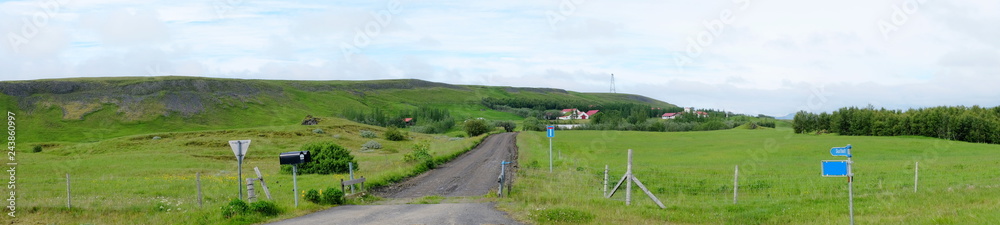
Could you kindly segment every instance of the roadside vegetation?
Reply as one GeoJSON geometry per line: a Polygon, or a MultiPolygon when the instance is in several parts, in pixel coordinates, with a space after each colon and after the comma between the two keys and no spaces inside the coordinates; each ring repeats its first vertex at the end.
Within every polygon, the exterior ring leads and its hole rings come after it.
{"type": "MultiPolygon", "coordinates": [[[[2,218],[2,223],[29,224],[77,223],[84,224],[161,224],[165,221],[174,224],[249,224],[300,216],[346,202],[360,204],[372,201],[371,197],[337,200],[340,179],[350,179],[345,171],[338,170],[307,174],[298,174],[299,207],[294,207],[291,173],[283,172],[277,161],[280,152],[320,149],[349,154],[356,163],[355,177],[367,177],[366,188],[383,186],[421,173],[451,159],[475,146],[485,135],[468,138],[456,138],[440,135],[411,134],[409,139],[401,141],[383,141],[381,149],[364,152],[359,148],[372,139],[360,136],[362,132],[385,133],[387,128],[365,125],[338,118],[323,118],[321,125],[307,126],[296,125],[210,131],[153,133],[128,136],[89,143],[44,143],[44,152],[18,154],[18,159],[28,163],[18,168],[18,218],[2,218]],[[259,167],[273,198],[268,201],[259,182],[255,182],[257,201],[236,202],[239,188],[236,161],[227,140],[249,139],[253,140],[243,165],[243,178],[256,178],[253,168],[259,167]],[[71,175],[72,208],[66,208],[66,174],[71,175]],[[403,156],[415,151],[425,154],[420,160],[405,161],[403,156]],[[196,184],[200,177],[204,199],[199,207],[196,184]],[[320,199],[314,203],[305,197],[310,190],[317,190],[320,199]],[[323,134],[312,132],[317,128],[324,130],[323,134]]],[[[336,156],[337,160],[327,161],[335,164],[344,162],[342,156],[336,156]]]]}

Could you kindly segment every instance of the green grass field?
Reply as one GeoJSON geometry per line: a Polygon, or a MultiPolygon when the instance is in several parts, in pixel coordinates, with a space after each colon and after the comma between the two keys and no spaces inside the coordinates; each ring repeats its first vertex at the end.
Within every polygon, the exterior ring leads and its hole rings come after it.
{"type": "MultiPolygon", "coordinates": [[[[219,208],[238,195],[237,164],[227,140],[252,139],[243,167],[243,178],[256,177],[252,169],[258,166],[265,178],[275,202],[288,212],[274,219],[294,217],[327,208],[301,199],[299,207],[295,209],[292,192],[292,175],[280,172],[277,156],[280,152],[297,151],[303,144],[321,141],[333,141],[351,150],[361,167],[356,176],[365,176],[372,183],[384,183],[388,179],[401,177],[413,171],[417,164],[403,162],[403,155],[411,151],[414,143],[428,141],[435,157],[443,157],[465,150],[483,137],[456,139],[441,135],[409,134],[415,139],[396,142],[378,138],[374,139],[383,145],[383,149],[372,152],[359,152],[360,146],[370,139],[359,137],[359,130],[372,130],[381,135],[383,128],[359,124],[341,119],[327,118],[319,125],[311,126],[297,125],[214,131],[155,133],[122,137],[91,143],[62,143],[45,147],[41,153],[30,153],[24,148],[18,155],[20,163],[17,173],[18,208],[16,220],[5,216],[0,223],[29,224],[219,224],[263,221],[269,218],[255,218],[243,221],[223,219],[219,208]],[[201,173],[202,188],[204,192],[204,207],[198,207],[196,173],[201,173]],[[66,209],[66,177],[67,172],[71,175],[72,209],[66,209]],[[325,130],[323,134],[312,133],[317,128],[325,130]]],[[[346,174],[331,175],[299,175],[298,181],[299,191],[339,187],[339,179],[346,179],[346,174]]],[[[257,185],[257,194],[264,198],[262,190],[257,185]]]]}
{"type": "Polygon", "coordinates": [[[513,193],[500,207],[518,219],[535,223],[575,224],[580,223],[603,224],[844,224],[849,223],[847,181],[844,177],[821,177],[820,160],[844,160],[829,154],[830,147],[853,145],[855,181],[855,218],[858,224],[988,224],[1000,222],[1000,146],[949,141],[920,137],[864,137],[829,135],[795,134],[787,126],[776,129],[749,130],[740,128],[722,131],[665,133],[608,131],[559,131],[554,141],[555,172],[548,172],[548,141],[543,132],[523,132],[518,136],[520,168],[513,193]],[[601,198],[604,166],[610,166],[610,187],[621,178],[626,169],[627,149],[634,149],[634,173],[668,208],[660,209],[634,185],[631,206],[624,206],[624,187],[611,199],[601,198]],[[733,178],[736,165],[740,167],[738,204],[733,203],[733,178]],[[914,189],[914,162],[919,162],[919,183],[917,193],[914,189]]]}

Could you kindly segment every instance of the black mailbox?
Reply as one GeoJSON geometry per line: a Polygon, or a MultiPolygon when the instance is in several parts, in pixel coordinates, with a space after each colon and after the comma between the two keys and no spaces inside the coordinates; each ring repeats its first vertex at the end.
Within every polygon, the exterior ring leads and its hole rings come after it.
{"type": "Polygon", "coordinates": [[[311,156],[309,151],[295,151],[291,152],[287,152],[281,153],[280,152],[279,159],[280,164],[296,164],[305,163],[311,161],[311,156]]]}

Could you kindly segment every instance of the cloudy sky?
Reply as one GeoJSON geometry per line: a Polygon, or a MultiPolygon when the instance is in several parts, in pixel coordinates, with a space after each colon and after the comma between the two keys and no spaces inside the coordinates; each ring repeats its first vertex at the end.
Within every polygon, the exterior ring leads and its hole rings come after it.
{"type": "Polygon", "coordinates": [[[799,110],[820,112],[853,105],[904,109],[942,105],[1000,106],[1000,1],[886,0],[806,1],[791,0],[659,1],[547,0],[468,1],[416,1],[412,0],[332,1],[213,0],[197,1],[89,0],[31,0],[27,1],[0,1],[0,80],[24,80],[73,77],[144,76],[176,75],[250,79],[355,80],[413,78],[445,83],[559,88],[583,92],[609,92],[612,72],[619,93],[640,94],[679,105],[780,116],[799,110]]]}

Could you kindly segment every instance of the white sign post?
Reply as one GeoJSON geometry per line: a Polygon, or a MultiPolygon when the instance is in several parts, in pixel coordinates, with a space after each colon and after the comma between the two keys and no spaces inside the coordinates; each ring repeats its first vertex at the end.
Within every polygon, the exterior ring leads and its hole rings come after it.
{"type": "Polygon", "coordinates": [[[247,151],[250,144],[251,140],[233,140],[228,142],[229,143],[238,161],[238,173],[239,189],[240,187],[239,194],[239,198],[242,199],[243,186],[242,175],[242,163],[247,151]]]}
{"type": "Polygon", "coordinates": [[[845,147],[837,147],[831,148],[830,152],[832,156],[845,156],[848,160],[824,160],[821,162],[822,172],[822,176],[827,177],[848,177],[849,207],[850,224],[854,224],[853,194],[853,179],[852,164],[853,164],[851,152],[852,146],[848,145],[845,147]]]}
{"type": "Polygon", "coordinates": [[[552,139],[555,135],[555,126],[551,126],[551,125],[546,127],[547,131],[547,136],[549,139],[550,148],[549,149],[549,160],[550,168],[550,172],[551,174],[553,165],[552,156],[552,139]]]}

